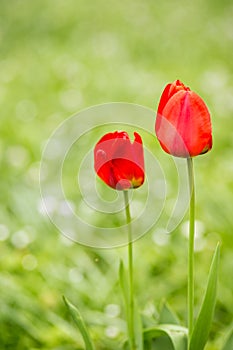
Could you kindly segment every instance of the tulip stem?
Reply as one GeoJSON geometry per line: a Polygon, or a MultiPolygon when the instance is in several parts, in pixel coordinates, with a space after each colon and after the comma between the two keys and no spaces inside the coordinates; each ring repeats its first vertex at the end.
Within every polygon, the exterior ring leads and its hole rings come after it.
{"type": "Polygon", "coordinates": [[[129,308],[128,323],[129,341],[131,350],[136,350],[135,334],[134,325],[134,303],[133,282],[133,246],[132,237],[131,218],[129,202],[128,190],[124,190],[126,191],[123,191],[124,195],[125,206],[126,220],[128,228],[128,267],[129,289],[129,308]]]}
{"type": "Polygon", "coordinates": [[[189,179],[190,199],[189,220],[189,239],[188,262],[188,333],[189,345],[193,328],[194,318],[194,247],[195,225],[195,198],[194,177],[194,173],[193,162],[192,158],[187,158],[188,171],[189,179]]]}

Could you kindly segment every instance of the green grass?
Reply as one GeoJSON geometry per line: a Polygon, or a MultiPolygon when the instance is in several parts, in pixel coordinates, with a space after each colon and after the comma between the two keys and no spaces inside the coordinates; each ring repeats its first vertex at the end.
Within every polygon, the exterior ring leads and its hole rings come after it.
{"type": "MultiPolygon", "coordinates": [[[[42,150],[52,131],[72,114],[93,105],[115,101],[134,103],[155,109],[162,90],[167,83],[179,78],[202,96],[207,103],[211,112],[213,125],[214,145],[212,152],[195,160],[197,188],[197,218],[202,224],[201,248],[196,254],[196,302],[200,304],[213,251],[217,241],[222,241],[221,253],[218,301],[207,350],[219,349],[223,339],[232,322],[233,219],[232,212],[233,182],[233,121],[232,82],[233,72],[232,49],[232,18],[233,10],[231,1],[166,1],[162,2],[129,0],[123,2],[109,1],[60,0],[10,1],[2,0],[0,4],[0,102],[1,108],[0,137],[0,238],[0,348],[5,349],[49,349],[60,350],[83,349],[82,340],[68,316],[62,297],[64,295],[79,307],[89,327],[98,350],[118,349],[125,330],[123,304],[117,277],[120,258],[126,259],[126,249],[98,250],[83,247],[66,240],[39,210],[40,196],[38,176],[42,150]],[[119,312],[112,318],[108,311],[111,304],[119,305],[119,312]]],[[[153,239],[155,232],[151,232],[135,243],[135,269],[137,297],[143,312],[158,315],[159,304],[163,298],[167,299],[182,321],[186,323],[186,291],[187,241],[182,233],[184,226],[180,225],[164,245],[153,239]]],[[[66,188],[72,196],[72,183],[67,182],[66,188]]],[[[101,132],[97,130],[92,136],[96,142],[101,132]]],[[[145,137],[145,142],[153,148],[153,142],[145,137]]],[[[158,145],[154,149],[160,152],[158,145]]]]}

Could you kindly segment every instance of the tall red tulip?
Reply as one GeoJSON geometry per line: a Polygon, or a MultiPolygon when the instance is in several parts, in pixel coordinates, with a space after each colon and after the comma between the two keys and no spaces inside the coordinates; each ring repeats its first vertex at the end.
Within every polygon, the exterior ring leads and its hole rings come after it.
{"type": "Polygon", "coordinates": [[[139,134],[135,132],[134,135],[134,141],[132,144],[127,133],[123,131],[115,131],[115,132],[104,135],[95,146],[94,153],[94,168],[99,177],[109,186],[118,190],[126,190],[132,188],[136,188],[142,185],[144,181],[144,158],[142,140],[139,134]]]}
{"type": "Polygon", "coordinates": [[[192,91],[181,82],[178,79],[171,84],[168,84],[163,91],[158,107],[155,129],[157,137],[163,149],[168,153],[174,156],[187,158],[196,156],[208,152],[212,147],[212,130],[210,116],[207,106],[204,102],[196,93],[192,91]]]}

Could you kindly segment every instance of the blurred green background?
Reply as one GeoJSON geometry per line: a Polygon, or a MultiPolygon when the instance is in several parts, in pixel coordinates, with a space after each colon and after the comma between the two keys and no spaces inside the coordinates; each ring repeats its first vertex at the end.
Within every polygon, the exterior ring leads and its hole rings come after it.
{"type": "MultiPolygon", "coordinates": [[[[126,0],[118,2],[110,0],[85,1],[81,0],[0,0],[0,103],[1,107],[0,172],[0,345],[1,349],[50,349],[63,350],[83,348],[81,337],[70,320],[62,300],[63,294],[79,307],[90,328],[94,340],[99,350],[119,349],[124,335],[124,310],[117,277],[120,257],[125,259],[126,250],[122,248],[109,250],[94,250],[77,245],[62,236],[40,211],[39,170],[42,149],[52,131],[69,116],[89,106],[114,101],[121,101],[139,104],[155,109],[162,90],[166,84],[178,78],[202,96],[207,103],[212,114],[214,145],[212,152],[195,160],[197,188],[197,213],[199,241],[196,257],[196,282],[196,303],[200,303],[212,254],[217,241],[221,241],[221,258],[217,306],[207,350],[219,350],[225,336],[232,326],[233,304],[233,229],[232,201],[233,197],[233,54],[233,5],[231,0],[181,1],[126,0]]],[[[184,324],[186,320],[186,269],[187,261],[186,216],[183,222],[169,238],[157,238],[152,232],[135,243],[136,293],[144,316],[157,317],[161,300],[166,298],[184,324]]]]}

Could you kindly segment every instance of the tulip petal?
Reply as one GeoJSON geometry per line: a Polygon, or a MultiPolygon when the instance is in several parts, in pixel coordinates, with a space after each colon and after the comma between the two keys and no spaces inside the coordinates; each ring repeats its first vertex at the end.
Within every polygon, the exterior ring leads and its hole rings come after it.
{"type": "Polygon", "coordinates": [[[158,108],[158,114],[162,115],[163,110],[168,101],[170,97],[170,89],[172,84],[168,84],[165,88],[161,96],[158,108]]]}
{"type": "Polygon", "coordinates": [[[170,98],[175,94],[180,91],[190,91],[190,89],[183,84],[180,80],[177,80],[171,84],[168,84],[165,88],[161,96],[158,108],[158,114],[162,114],[165,107],[170,98]]]}
{"type": "Polygon", "coordinates": [[[139,187],[144,183],[144,159],[142,141],[140,134],[134,133],[134,140],[132,144],[127,133],[123,131],[115,131],[117,132],[105,134],[96,145],[94,151],[94,164],[95,170],[98,175],[106,184],[115,189],[122,190],[139,187]]]}
{"type": "Polygon", "coordinates": [[[156,122],[156,134],[162,147],[166,152],[179,157],[193,157],[208,152],[212,147],[212,130],[210,116],[209,112],[204,102],[197,94],[186,87],[181,82],[177,81],[175,83],[167,85],[161,97],[156,122]]]}

